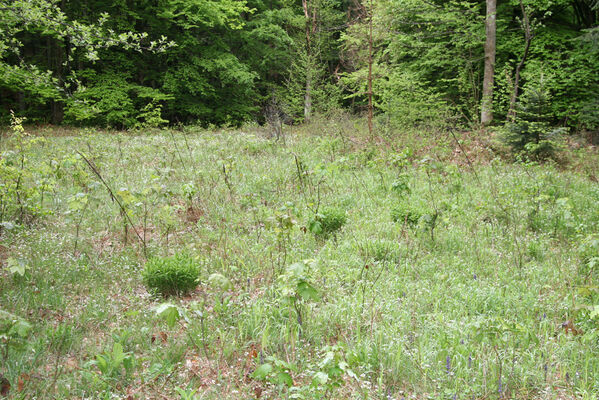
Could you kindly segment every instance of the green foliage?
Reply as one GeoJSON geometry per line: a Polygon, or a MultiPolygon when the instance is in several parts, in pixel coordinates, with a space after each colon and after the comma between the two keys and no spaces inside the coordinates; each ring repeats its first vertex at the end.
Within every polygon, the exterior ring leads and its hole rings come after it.
{"type": "Polygon", "coordinates": [[[20,118],[11,113],[11,134],[8,139],[4,141],[5,149],[0,155],[0,221],[7,222],[30,223],[37,217],[46,215],[50,212],[45,206],[44,199],[53,189],[56,183],[52,169],[45,160],[35,163],[30,163],[31,151],[32,147],[44,141],[41,137],[32,137],[26,133],[23,127],[24,118],[20,118]]]}
{"type": "Polygon", "coordinates": [[[261,365],[252,373],[252,377],[258,380],[267,381],[275,385],[289,387],[293,386],[293,382],[292,373],[297,369],[290,363],[279,359],[273,356],[269,356],[266,363],[261,365]]]}
{"type": "Polygon", "coordinates": [[[116,342],[113,345],[112,350],[96,355],[94,360],[89,361],[86,365],[88,368],[95,366],[101,374],[103,378],[107,379],[116,378],[123,376],[127,376],[131,374],[135,366],[135,358],[132,352],[124,352],[122,343],[116,342]]]}
{"type": "Polygon", "coordinates": [[[358,381],[358,379],[355,373],[351,370],[349,365],[346,360],[345,350],[340,344],[330,346],[326,346],[322,351],[322,358],[318,364],[318,371],[314,373],[312,380],[312,385],[326,394],[330,393],[334,390],[342,386],[347,378],[358,381]]]}
{"type": "Polygon", "coordinates": [[[33,327],[30,323],[23,319],[10,313],[0,309],[0,348],[4,351],[0,351],[0,355],[5,362],[10,348],[19,351],[23,350],[28,344],[27,340],[33,327]]]}
{"type": "Polygon", "coordinates": [[[26,261],[22,259],[16,259],[12,257],[11,257],[6,260],[6,264],[9,272],[14,275],[24,276],[29,268],[30,268],[26,261]]]}
{"type": "Polygon", "coordinates": [[[549,102],[548,93],[541,88],[529,88],[518,105],[516,121],[506,124],[504,138],[505,142],[509,145],[514,153],[518,155],[524,156],[535,161],[541,161],[556,157],[560,143],[560,139],[566,129],[562,128],[551,128],[549,124],[548,110],[549,102]]]}
{"type": "Polygon", "coordinates": [[[311,270],[310,265],[305,262],[298,262],[287,267],[284,273],[280,278],[282,295],[285,300],[295,305],[295,302],[302,301],[318,301],[320,297],[318,292],[311,282],[310,275],[311,270]]]}
{"type": "Polygon", "coordinates": [[[399,259],[397,247],[397,244],[390,241],[379,239],[374,239],[372,240],[368,240],[363,243],[360,243],[359,248],[361,256],[365,262],[394,262],[399,259]]]}
{"type": "Polygon", "coordinates": [[[422,217],[425,213],[419,208],[415,206],[408,203],[403,202],[395,206],[391,211],[391,218],[394,222],[407,224],[409,226],[416,226],[419,222],[422,217]]]}
{"type": "Polygon", "coordinates": [[[162,107],[158,102],[173,98],[157,90],[129,82],[128,74],[111,72],[103,74],[95,74],[92,70],[83,75],[88,76],[88,87],[81,86],[68,100],[65,110],[65,121],[74,124],[86,124],[122,128],[134,128],[157,127],[169,122],[162,118],[162,107]]]}
{"type": "Polygon", "coordinates": [[[343,227],[347,221],[347,214],[345,210],[339,208],[329,207],[321,210],[308,222],[308,228],[313,234],[326,237],[335,233],[343,227]]]}
{"type": "Polygon", "coordinates": [[[199,282],[200,269],[198,263],[190,256],[184,253],[180,253],[169,257],[152,257],[147,261],[142,274],[143,280],[147,287],[152,290],[156,290],[164,296],[177,295],[185,294],[196,288],[199,282]]]}
{"type": "Polygon", "coordinates": [[[181,318],[184,317],[185,313],[183,309],[173,304],[169,303],[163,303],[156,307],[155,310],[156,316],[166,322],[168,327],[172,329],[181,318]]]}

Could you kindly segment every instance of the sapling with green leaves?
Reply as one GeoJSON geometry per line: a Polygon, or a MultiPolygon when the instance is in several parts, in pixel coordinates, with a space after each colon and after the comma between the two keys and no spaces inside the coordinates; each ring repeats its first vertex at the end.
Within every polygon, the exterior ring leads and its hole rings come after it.
{"type": "Polygon", "coordinates": [[[29,345],[27,340],[33,328],[31,324],[22,318],[3,310],[0,310],[0,348],[3,362],[7,361],[9,354],[9,350],[22,351],[29,345]]]}
{"type": "Polygon", "coordinates": [[[284,273],[280,276],[279,280],[280,284],[281,300],[291,308],[295,310],[299,327],[302,328],[304,322],[302,310],[304,304],[311,301],[320,301],[320,296],[317,290],[313,285],[311,281],[311,272],[312,266],[310,261],[301,261],[287,267],[284,273]]]}
{"type": "Polygon", "coordinates": [[[20,224],[28,224],[32,222],[38,217],[43,216],[49,213],[49,209],[44,207],[44,194],[53,190],[55,183],[51,169],[45,160],[34,163],[30,162],[33,149],[45,141],[43,137],[32,136],[27,133],[23,126],[25,119],[17,116],[11,111],[11,126],[9,138],[1,143],[4,145],[3,151],[0,155],[0,202],[0,221],[13,221],[20,224]]]}
{"type": "Polygon", "coordinates": [[[84,367],[83,373],[84,377],[91,381],[92,385],[102,387],[112,386],[122,380],[126,381],[130,379],[136,366],[136,362],[135,355],[131,352],[125,352],[121,343],[115,342],[110,350],[107,350],[102,353],[96,354],[94,359],[87,362],[84,367]]]}

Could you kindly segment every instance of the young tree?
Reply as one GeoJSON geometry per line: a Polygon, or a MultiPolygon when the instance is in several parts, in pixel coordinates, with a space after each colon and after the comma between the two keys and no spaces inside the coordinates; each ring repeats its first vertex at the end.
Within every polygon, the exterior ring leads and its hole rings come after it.
{"type": "Polygon", "coordinates": [[[522,1],[520,0],[520,6],[522,14],[522,19],[521,23],[524,34],[525,44],[522,57],[516,68],[514,75],[514,84],[510,102],[509,110],[507,116],[507,121],[514,121],[516,116],[516,105],[518,97],[521,72],[524,66],[528,56],[532,41],[535,35],[530,20],[529,13],[526,9],[522,1]]]}

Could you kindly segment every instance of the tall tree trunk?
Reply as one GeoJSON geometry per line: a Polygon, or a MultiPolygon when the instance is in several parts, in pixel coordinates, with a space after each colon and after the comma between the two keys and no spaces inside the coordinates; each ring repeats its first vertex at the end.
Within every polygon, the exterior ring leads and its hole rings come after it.
{"type": "Polygon", "coordinates": [[[534,37],[530,24],[529,16],[523,4],[522,0],[520,0],[520,4],[523,16],[522,26],[525,34],[525,46],[522,58],[515,71],[514,80],[514,86],[510,102],[510,105],[507,117],[507,121],[514,121],[516,117],[516,104],[519,92],[519,87],[520,73],[526,61],[532,40],[534,37]]]}
{"type": "Polygon", "coordinates": [[[369,32],[368,43],[369,47],[368,62],[368,122],[369,134],[372,139],[373,135],[373,76],[372,74],[373,58],[373,2],[374,1],[370,0],[369,15],[369,32]]]}
{"type": "Polygon", "coordinates": [[[489,125],[493,119],[493,100],[494,78],[494,74],[496,54],[496,10],[497,0],[486,0],[487,9],[485,27],[486,32],[485,53],[485,60],[483,84],[482,102],[481,107],[481,124],[485,126],[489,125]]]}

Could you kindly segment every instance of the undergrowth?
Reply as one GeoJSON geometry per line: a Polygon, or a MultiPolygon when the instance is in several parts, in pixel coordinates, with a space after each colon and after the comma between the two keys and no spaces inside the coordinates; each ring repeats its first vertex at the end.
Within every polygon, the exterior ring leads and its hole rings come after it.
{"type": "Polygon", "coordinates": [[[0,380],[9,398],[203,398],[405,399],[594,398],[599,390],[599,314],[598,267],[599,190],[593,176],[596,153],[581,149],[576,171],[528,162],[511,164],[493,156],[491,150],[472,151],[480,144],[470,136],[420,132],[421,143],[412,136],[385,138],[374,144],[355,133],[353,122],[334,122],[318,127],[288,128],[285,142],[274,142],[253,131],[162,131],[152,134],[100,134],[90,131],[27,143],[26,157],[20,158],[18,143],[3,137],[2,161],[11,172],[4,185],[5,204],[1,231],[0,308],[11,318],[0,331],[0,380]],[[172,264],[191,266],[182,286],[154,284],[152,269],[172,264]],[[32,194],[17,200],[18,159],[33,167],[22,174],[32,194]],[[144,282],[168,294],[187,294],[166,300],[151,295],[144,282]],[[188,254],[185,259],[151,258],[159,254],[188,254]],[[200,260],[202,280],[197,279],[192,260],[200,260]],[[45,190],[30,184],[41,179],[49,183],[45,190]]]}

